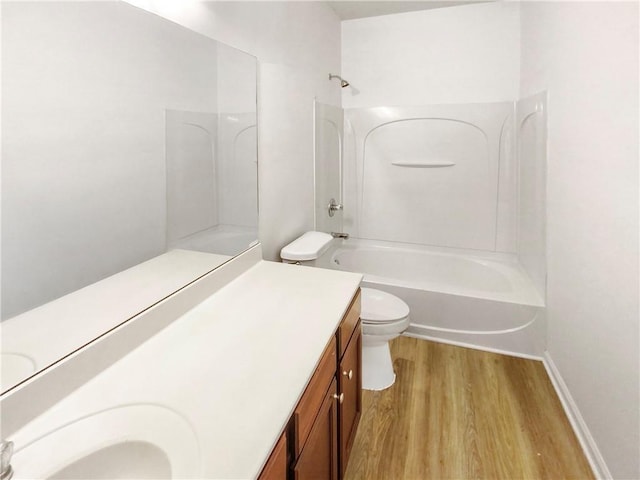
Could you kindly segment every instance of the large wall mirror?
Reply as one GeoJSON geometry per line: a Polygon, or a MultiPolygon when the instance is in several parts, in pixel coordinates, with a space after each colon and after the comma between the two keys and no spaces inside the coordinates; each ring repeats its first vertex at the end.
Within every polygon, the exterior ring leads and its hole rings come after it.
{"type": "Polygon", "coordinates": [[[247,249],[257,238],[256,58],[121,1],[58,2],[2,2],[2,225],[1,236],[2,388],[4,392],[247,249]]]}

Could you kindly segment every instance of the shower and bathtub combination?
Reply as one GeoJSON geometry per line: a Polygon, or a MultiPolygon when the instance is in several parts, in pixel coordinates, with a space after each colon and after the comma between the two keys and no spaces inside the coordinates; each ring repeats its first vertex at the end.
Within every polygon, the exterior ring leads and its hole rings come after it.
{"type": "Polygon", "coordinates": [[[399,296],[411,308],[411,323],[406,334],[429,339],[538,359],[544,350],[545,260],[545,202],[546,94],[541,94],[516,102],[341,109],[316,103],[316,231],[349,232],[350,239],[335,239],[330,249],[316,262],[316,266],[364,273],[364,285],[399,296]],[[331,217],[327,216],[328,199],[335,197],[344,209],[331,217]]]}
{"type": "Polygon", "coordinates": [[[257,203],[257,153],[255,148],[257,132],[255,112],[217,112],[213,113],[167,110],[165,114],[166,130],[167,248],[193,250],[232,256],[247,248],[256,241],[258,220],[257,203]]]}

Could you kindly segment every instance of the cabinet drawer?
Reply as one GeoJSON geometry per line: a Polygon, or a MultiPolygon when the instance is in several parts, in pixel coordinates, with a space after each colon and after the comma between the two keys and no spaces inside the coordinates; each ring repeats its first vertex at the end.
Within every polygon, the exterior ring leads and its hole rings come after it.
{"type": "Polygon", "coordinates": [[[361,291],[359,288],[338,329],[337,334],[339,358],[342,358],[350,338],[360,318],[361,308],[361,291]]]}
{"type": "Polygon", "coordinates": [[[336,354],[337,350],[335,337],[331,339],[322,356],[317,368],[304,393],[294,413],[294,432],[293,453],[295,459],[300,454],[309,434],[321,406],[326,393],[331,383],[335,377],[337,362],[337,358],[336,354]]]}

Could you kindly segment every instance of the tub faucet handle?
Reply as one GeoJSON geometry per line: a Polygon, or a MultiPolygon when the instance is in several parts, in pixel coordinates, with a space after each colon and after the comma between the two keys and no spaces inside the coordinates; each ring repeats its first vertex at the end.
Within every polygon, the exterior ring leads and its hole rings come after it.
{"type": "Polygon", "coordinates": [[[0,447],[0,480],[10,480],[13,475],[13,470],[10,463],[13,452],[14,445],[12,441],[8,441],[2,440],[0,447]]]}
{"type": "Polygon", "coordinates": [[[343,206],[342,204],[338,204],[334,198],[331,198],[328,207],[328,216],[333,217],[336,211],[343,210],[343,206]]]}

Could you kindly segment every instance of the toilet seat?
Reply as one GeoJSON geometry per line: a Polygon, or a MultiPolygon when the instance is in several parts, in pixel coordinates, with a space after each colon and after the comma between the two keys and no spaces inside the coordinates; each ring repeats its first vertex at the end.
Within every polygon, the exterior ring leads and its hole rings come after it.
{"type": "Polygon", "coordinates": [[[375,289],[363,287],[361,290],[362,297],[361,302],[361,319],[363,323],[375,325],[383,324],[396,323],[400,322],[408,317],[410,310],[407,304],[399,298],[393,295],[383,291],[375,289]]]}

